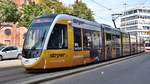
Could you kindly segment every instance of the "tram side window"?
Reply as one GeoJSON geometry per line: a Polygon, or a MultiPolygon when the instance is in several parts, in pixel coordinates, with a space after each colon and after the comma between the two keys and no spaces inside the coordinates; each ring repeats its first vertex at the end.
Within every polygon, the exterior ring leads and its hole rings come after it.
{"type": "Polygon", "coordinates": [[[111,40],[111,34],[107,33],[106,34],[106,40],[109,41],[111,40]]]}
{"type": "Polygon", "coordinates": [[[120,39],[120,36],[118,35],[112,35],[112,47],[117,48],[115,47],[120,47],[120,41],[119,43],[120,39]]]}
{"type": "Polygon", "coordinates": [[[83,32],[83,47],[85,50],[92,49],[92,40],[91,31],[89,30],[84,29],[83,32]]]}
{"type": "Polygon", "coordinates": [[[112,35],[112,39],[111,44],[112,44],[112,48],[116,48],[116,41],[117,43],[116,39],[117,41],[116,35],[112,35]]]}
{"type": "Polygon", "coordinates": [[[106,33],[106,46],[109,47],[110,47],[112,43],[111,44],[112,38],[110,33],[106,33]]]}
{"type": "Polygon", "coordinates": [[[100,47],[100,37],[99,32],[94,32],[92,33],[92,37],[93,43],[92,41],[93,45],[94,50],[95,49],[99,49],[100,47]]]}
{"type": "Polygon", "coordinates": [[[81,43],[81,29],[78,28],[74,28],[74,49],[77,50],[82,50],[81,43]]]}
{"type": "Polygon", "coordinates": [[[67,25],[58,24],[57,23],[52,31],[48,44],[48,47],[46,48],[51,49],[67,49],[68,48],[68,44],[67,31],[67,25]]]}
{"type": "Polygon", "coordinates": [[[121,38],[118,34],[117,36],[117,47],[120,47],[121,45],[121,38]]]}

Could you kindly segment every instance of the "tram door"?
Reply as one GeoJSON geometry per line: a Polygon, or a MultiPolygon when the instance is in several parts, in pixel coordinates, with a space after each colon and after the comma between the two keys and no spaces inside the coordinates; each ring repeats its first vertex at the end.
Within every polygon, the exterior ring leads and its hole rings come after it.
{"type": "Polygon", "coordinates": [[[83,52],[82,43],[82,29],[81,28],[73,27],[73,33],[74,37],[73,35],[74,40],[74,44],[73,42],[74,47],[73,60],[73,64],[72,62],[73,66],[74,66],[78,65],[83,64],[84,58],[84,54],[85,54],[87,53],[83,52]]]}
{"type": "Polygon", "coordinates": [[[105,43],[105,59],[108,60],[112,58],[112,37],[110,33],[105,33],[105,40],[106,38],[105,43]]]}
{"type": "Polygon", "coordinates": [[[74,67],[76,65],[85,64],[89,63],[94,62],[96,57],[99,57],[97,58],[99,62],[100,59],[99,52],[100,52],[99,49],[100,51],[99,44],[100,39],[99,36],[99,32],[85,29],[83,29],[75,27],[73,28],[74,32],[74,52],[73,59],[73,63],[74,67]]]}
{"type": "Polygon", "coordinates": [[[46,59],[46,66],[47,68],[56,67],[63,67],[72,66],[72,56],[73,48],[72,50],[73,46],[73,37],[72,39],[73,34],[72,31],[73,33],[72,29],[68,23],[67,20],[60,20],[62,21],[58,21],[55,25],[52,31],[48,44],[46,54],[48,55],[46,59]]]}
{"type": "Polygon", "coordinates": [[[112,43],[111,41],[112,47],[112,58],[115,58],[120,57],[121,53],[121,40],[119,35],[116,35],[112,34],[112,43]]]}
{"type": "Polygon", "coordinates": [[[105,59],[107,60],[115,58],[120,57],[121,53],[121,39],[119,35],[117,35],[110,33],[105,33],[105,37],[106,35],[105,40],[106,38],[105,43],[105,59]]]}
{"type": "Polygon", "coordinates": [[[123,33],[122,36],[122,40],[123,48],[122,46],[123,52],[122,51],[123,56],[131,55],[130,54],[130,41],[129,34],[127,34],[123,33]]]}
{"type": "Polygon", "coordinates": [[[92,32],[92,49],[90,51],[91,53],[90,54],[92,57],[96,57],[97,61],[103,61],[102,52],[101,53],[102,49],[102,45],[101,42],[102,44],[101,40],[102,42],[101,37],[101,32],[93,31],[92,32]]]}

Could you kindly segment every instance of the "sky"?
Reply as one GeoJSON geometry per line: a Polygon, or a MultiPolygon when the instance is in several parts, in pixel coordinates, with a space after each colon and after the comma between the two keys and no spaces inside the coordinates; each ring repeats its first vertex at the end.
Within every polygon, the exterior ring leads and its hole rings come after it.
{"type": "MultiPolygon", "coordinates": [[[[120,13],[121,13],[125,10],[132,8],[135,8],[141,6],[139,7],[143,6],[147,6],[149,5],[150,7],[150,0],[81,0],[85,3],[86,3],[89,8],[93,11],[95,19],[98,23],[104,23],[110,25],[114,27],[112,20],[111,14],[120,13]],[[125,6],[124,4],[126,3],[127,5],[125,6]]],[[[65,5],[69,5],[74,3],[75,0],[58,0],[64,3],[65,5]]],[[[117,28],[118,27],[120,27],[120,21],[119,17],[116,21],[117,28]]]]}

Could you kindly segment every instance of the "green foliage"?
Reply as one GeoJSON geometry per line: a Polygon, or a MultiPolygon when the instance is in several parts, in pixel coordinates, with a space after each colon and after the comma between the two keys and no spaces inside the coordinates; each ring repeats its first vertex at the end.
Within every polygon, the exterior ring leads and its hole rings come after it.
{"type": "Polygon", "coordinates": [[[48,14],[53,12],[52,6],[54,6],[51,4],[54,4],[50,1],[52,0],[41,0],[41,3],[39,3],[39,6],[42,7],[43,12],[44,14],[48,14]],[[50,6],[47,5],[50,4],[50,6]]]}
{"type": "Polygon", "coordinates": [[[93,13],[86,5],[86,4],[81,1],[75,1],[75,3],[71,6],[73,7],[73,11],[72,14],[76,16],[78,16],[82,18],[90,20],[94,20],[93,13]]]}
{"type": "Polygon", "coordinates": [[[38,4],[31,3],[27,5],[24,5],[22,11],[21,9],[22,15],[20,18],[19,25],[27,27],[28,25],[29,27],[29,25],[34,18],[40,15],[42,15],[52,13],[60,14],[61,13],[69,13],[70,9],[69,7],[65,7],[62,3],[57,1],[58,0],[44,0],[42,1],[38,4]]]}
{"type": "Polygon", "coordinates": [[[30,4],[26,4],[21,8],[23,9],[18,10],[14,2],[12,1],[14,0],[0,0],[0,22],[15,22],[13,23],[19,22],[20,27],[21,26],[28,27],[31,23],[31,22],[35,17],[46,14],[52,13],[61,14],[59,13],[67,14],[71,14],[76,16],[79,17],[90,20],[94,20],[93,13],[86,5],[86,4],[81,1],[77,2],[76,0],[75,2],[72,6],[66,7],[68,6],[63,5],[63,3],[62,3],[57,0],[40,0],[40,3],[37,4],[33,3],[30,2],[30,4]]]}
{"type": "Polygon", "coordinates": [[[33,3],[32,3],[28,5],[24,5],[22,10],[21,11],[22,14],[19,21],[19,25],[24,26],[26,27],[30,25],[32,20],[36,17],[42,15],[43,13],[42,7],[40,7],[40,6],[33,3]]]}
{"type": "Polygon", "coordinates": [[[62,3],[57,0],[42,0],[40,4],[40,5],[43,9],[45,12],[46,13],[54,13],[58,14],[63,13],[68,13],[70,9],[69,7],[66,7],[62,4],[64,3],[62,3]]]}
{"type": "Polygon", "coordinates": [[[12,22],[16,23],[19,19],[20,15],[18,10],[15,4],[12,0],[0,0],[0,18],[1,22],[12,22]]]}

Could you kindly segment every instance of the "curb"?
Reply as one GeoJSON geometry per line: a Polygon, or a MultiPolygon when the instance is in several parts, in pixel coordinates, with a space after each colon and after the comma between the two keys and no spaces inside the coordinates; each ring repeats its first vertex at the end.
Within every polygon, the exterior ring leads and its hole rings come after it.
{"type": "Polygon", "coordinates": [[[87,66],[75,69],[76,70],[72,70],[64,73],[53,74],[55,75],[49,74],[49,73],[45,75],[46,74],[40,75],[39,74],[36,78],[34,77],[29,77],[29,79],[33,79],[34,80],[30,80],[22,82],[21,84],[34,84],[41,83],[45,81],[49,81],[52,80],[66,76],[67,76],[78,73],[85,71],[94,69],[107,65],[114,63],[115,63],[125,60],[139,56],[144,53],[140,53],[140,54],[133,55],[126,57],[121,58],[112,60],[110,61],[102,62],[102,63],[89,66],[87,66]]]}

